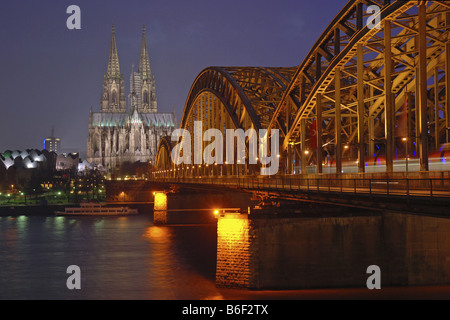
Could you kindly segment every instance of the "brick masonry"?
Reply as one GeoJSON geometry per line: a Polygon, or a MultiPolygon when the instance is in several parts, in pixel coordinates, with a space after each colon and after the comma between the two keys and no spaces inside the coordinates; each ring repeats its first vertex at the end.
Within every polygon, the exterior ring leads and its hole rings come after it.
{"type": "Polygon", "coordinates": [[[255,260],[254,258],[257,253],[255,247],[254,235],[250,227],[251,220],[247,219],[247,215],[238,215],[236,216],[228,215],[218,220],[217,235],[217,253],[216,276],[216,286],[227,287],[248,288],[253,286],[254,273],[256,268],[253,264],[255,260]]]}
{"type": "Polygon", "coordinates": [[[382,286],[405,285],[437,285],[450,283],[450,219],[390,213],[383,214],[341,217],[278,218],[241,215],[227,215],[218,220],[216,283],[219,287],[262,289],[317,288],[326,287],[364,287],[369,276],[366,272],[368,265],[378,265],[381,269],[382,286]]]}

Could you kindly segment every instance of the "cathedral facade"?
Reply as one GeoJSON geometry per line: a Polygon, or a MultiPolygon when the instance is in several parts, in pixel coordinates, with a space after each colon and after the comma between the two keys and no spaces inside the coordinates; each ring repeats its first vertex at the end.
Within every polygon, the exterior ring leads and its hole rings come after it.
{"type": "Polygon", "coordinates": [[[161,137],[170,135],[174,129],[176,124],[175,113],[163,113],[157,111],[157,101],[155,87],[155,79],[151,71],[146,41],[145,26],[143,30],[139,62],[137,71],[133,65],[130,77],[130,90],[126,100],[124,77],[120,70],[119,61],[114,28],[113,26],[107,70],[103,80],[103,86],[100,105],[100,112],[95,112],[91,109],[89,120],[89,132],[87,140],[87,161],[93,163],[111,172],[125,162],[150,162],[154,163],[158,144],[161,137]]]}

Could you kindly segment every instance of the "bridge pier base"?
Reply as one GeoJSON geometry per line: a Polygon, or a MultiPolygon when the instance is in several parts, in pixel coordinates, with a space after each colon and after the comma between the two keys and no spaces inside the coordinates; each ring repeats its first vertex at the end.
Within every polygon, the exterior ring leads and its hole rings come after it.
{"type": "Polygon", "coordinates": [[[450,230],[450,219],[392,213],[385,213],[339,216],[303,217],[249,214],[225,214],[218,219],[217,232],[216,286],[221,287],[258,289],[292,289],[330,287],[365,287],[368,278],[367,269],[369,265],[378,265],[381,270],[381,286],[416,285],[441,285],[450,283],[450,245],[448,241],[450,230]]]}
{"type": "Polygon", "coordinates": [[[195,192],[173,193],[155,192],[154,199],[153,222],[156,224],[193,224],[216,223],[216,218],[214,214],[215,209],[224,208],[238,208],[245,211],[250,206],[256,202],[251,199],[251,194],[246,194],[234,192],[195,192]]]}
{"type": "Polygon", "coordinates": [[[275,215],[239,215],[227,214],[218,219],[216,286],[223,287],[258,289],[278,289],[322,287],[360,286],[366,283],[365,272],[368,265],[380,263],[380,252],[376,245],[380,240],[380,234],[374,226],[378,224],[380,218],[376,216],[346,217],[302,218],[291,216],[279,217],[275,215]]]}

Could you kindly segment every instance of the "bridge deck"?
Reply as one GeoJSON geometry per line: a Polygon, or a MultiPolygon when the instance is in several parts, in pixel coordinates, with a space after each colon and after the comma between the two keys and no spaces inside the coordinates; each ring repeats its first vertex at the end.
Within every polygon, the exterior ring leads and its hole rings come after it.
{"type": "Polygon", "coordinates": [[[228,186],[245,189],[260,190],[274,190],[291,191],[314,192],[327,192],[353,194],[384,195],[388,197],[394,195],[399,196],[438,197],[450,198],[450,178],[364,178],[340,178],[324,176],[310,177],[306,177],[291,175],[281,176],[260,177],[250,176],[204,177],[188,177],[166,178],[157,179],[160,181],[228,186]]]}
{"type": "Polygon", "coordinates": [[[450,204],[450,178],[347,178],[328,177],[326,176],[306,177],[291,175],[280,176],[260,177],[251,176],[229,177],[194,177],[162,178],[157,181],[194,187],[201,189],[237,189],[243,192],[255,193],[265,193],[267,198],[283,200],[304,201],[341,206],[354,207],[372,210],[387,210],[444,216],[448,216],[450,212],[448,208],[450,204]]]}

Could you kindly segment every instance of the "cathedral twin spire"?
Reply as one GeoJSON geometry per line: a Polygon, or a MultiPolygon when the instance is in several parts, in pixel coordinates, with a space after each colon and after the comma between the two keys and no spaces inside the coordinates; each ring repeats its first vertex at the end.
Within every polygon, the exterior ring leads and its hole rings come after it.
{"type": "Polygon", "coordinates": [[[161,137],[170,135],[174,128],[175,116],[169,113],[158,114],[155,84],[155,79],[150,70],[149,55],[146,42],[146,31],[144,26],[142,33],[142,40],[138,66],[132,66],[130,80],[130,90],[128,95],[125,92],[125,83],[123,74],[121,74],[114,26],[113,25],[107,67],[103,79],[103,83],[100,112],[93,112],[92,107],[89,118],[89,133],[87,141],[87,160],[113,172],[125,162],[134,163],[138,161],[145,163],[155,161],[159,141],[161,137]],[[128,96],[128,106],[126,97],[128,96]]]}
{"type": "Polygon", "coordinates": [[[151,72],[150,67],[149,56],[147,48],[146,39],[146,30],[144,25],[143,28],[142,37],[140,55],[139,68],[139,72],[142,76],[142,80],[146,80],[150,78],[151,72]]]}
{"type": "MultiPolygon", "coordinates": [[[[112,29],[112,37],[111,39],[109,57],[107,71],[107,78],[120,78],[120,67],[117,47],[115,35],[115,28],[113,24],[112,29]]],[[[146,41],[146,30],[145,26],[143,26],[141,46],[140,54],[139,67],[139,72],[142,76],[142,80],[146,80],[150,78],[151,74],[150,64],[148,51],[146,41]]]]}
{"type": "MultiPolygon", "coordinates": [[[[125,112],[126,107],[125,104],[123,77],[120,71],[120,67],[114,26],[113,24],[110,46],[107,70],[104,81],[101,109],[104,112],[125,112]]],[[[130,107],[138,107],[139,110],[145,112],[156,112],[156,100],[154,78],[151,73],[149,55],[146,40],[146,30],[144,25],[143,27],[138,72],[137,78],[139,76],[138,84],[135,83],[135,73],[133,68],[132,73],[131,90],[132,99],[135,99],[134,95],[138,95],[137,102],[138,106],[130,100],[130,107]]]]}
{"type": "Polygon", "coordinates": [[[120,79],[121,75],[120,72],[120,68],[118,54],[115,36],[115,29],[113,24],[112,29],[112,36],[110,45],[109,60],[108,59],[107,76],[109,78],[113,78],[120,79]]]}

